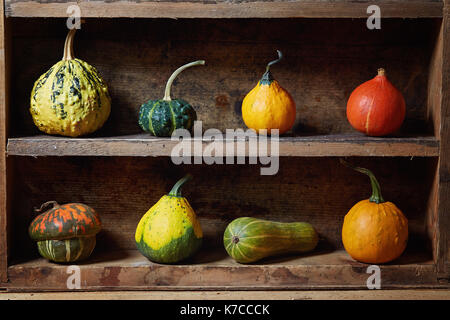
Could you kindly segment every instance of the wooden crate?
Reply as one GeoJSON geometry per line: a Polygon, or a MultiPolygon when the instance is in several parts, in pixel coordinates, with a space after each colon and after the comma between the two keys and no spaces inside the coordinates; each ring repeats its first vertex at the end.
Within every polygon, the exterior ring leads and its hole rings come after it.
{"type": "Polygon", "coordinates": [[[91,259],[80,263],[83,290],[247,290],[366,289],[368,265],[353,261],[343,249],[340,233],[344,215],[357,201],[368,197],[370,190],[368,179],[341,165],[339,156],[373,170],[381,183],[384,197],[400,206],[410,222],[410,237],[407,249],[399,260],[381,266],[382,289],[448,288],[450,252],[449,222],[450,200],[450,3],[432,0],[396,1],[240,1],[186,2],[78,1],[86,21],[75,38],[75,54],[98,68],[108,85],[113,100],[111,117],[103,128],[92,136],[75,139],[42,135],[34,126],[28,111],[30,91],[35,80],[62,56],[68,1],[44,0],[5,0],[0,19],[0,189],[0,287],[9,291],[67,290],[67,265],[53,264],[39,257],[34,243],[28,238],[27,227],[34,216],[33,208],[48,200],[85,203],[97,209],[104,224],[91,259]],[[260,165],[173,165],[169,156],[174,143],[169,139],[151,137],[141,132],[136,120],[139,104],[151,98],[162,97],[166,79],[178,65],[201,58],[207,60],[207,67],[195,68],[183,74],[174,85],[173,94],[184,98],[194,105],[205,129],[245,128],[239,111],[243,97],[256,83],[277,48],[285,54],[285,61],[273,68],[274,75],[293,96],[297,104],[297,121],[292,133],[280,139],[280,170],[276,176],[260,176],[260,165]],[[187,171],[196,177],[184,191],[200,219],[206,240],[201,252],[191,260],[179,265],[152,264],[135,249],[134,232],[140,217],[187,171]],[[253,265],[240,265],[227,256],[221,240],[226,224],[239,216],[251,216],[282,221],[310,221],[322,236],[318,249],[310,254],[269,259],[253,265]],[[347,122],[345,110],[348,96],[357,85],[373,77],[380,66],[386,68],[391,80],[404,94],[407,105],[407,117],[399,135],[387,138],[372,138],[356,133],[347,122]],[[368,4],[379,4],[383,17],[381,30],[369,30],[366,26],[368,4]]]}

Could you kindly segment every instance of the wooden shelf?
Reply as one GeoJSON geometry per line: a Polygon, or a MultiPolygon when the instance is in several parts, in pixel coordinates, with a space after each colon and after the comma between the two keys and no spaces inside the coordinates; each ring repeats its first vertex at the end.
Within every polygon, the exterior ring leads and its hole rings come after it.
{"type": "Polygon", "coordinates": [[[381,9],[382,18],[393,18],[442,17],[443,2],[438,0],[404,1],[395,0],[383,1],[324,0],[320,1],[304,0],[287,1],[283,0],[265,1],[251,0],[243,2],[235,1],[216,0],[212,2],[197,1],[147,1],[143,2],[129,1],[90,1],[22,0],[5,0],[5,7],[6,17],[68,17],[67,10],[69,5],[78,4],[81,9],[82,17],[86,18],[95,17],[116,18],[120,17],[129,18],[294,18],[298,17],[315,18],[368,18],[367,7],[376,3],[381,9]]]}
{"type": "MultiPolygon", "coordinates": [[[[169,138],[156,138],[144,133],[136,135],[112,137],[90,138],[68,138],[43,135],[8,139],[7,154],[11,156],[137,156],[171,156],[172,148],[177,145],[179,141],[173,141],[169,138]]],[[[294,137],[280,137],[279,152],[281,156],[309,156],[313,157],[332,156],[409,156],[434,157],[439,155],[439,142],[432,136],[416,137],[375,138],[357,134],[342,134],[337,135],[300,136],[294,137]]],[[[223,149],[230,148],[231,141],[225,141],[223,149]]],[[[203,148],[212,142],[206,140],[202,142],[203,148]]],[[[248,138],[245,143],[247,155],[249,146],[248,138]]],[[[194,139],[190,139],[191,144],[195,143],[194,139]]]]}
{"type": "MultiPolygon", "coordinates": [[[[353,261],[344,250],[329,252],[315,252],[310,255],[286,257],[268,260],[260,264],[246,265],[238,264],[227,255],[223,249],[215,248],[200,251],[193,260],[181,265],[165,265],[152,263],[135,250],[121,251],[109,253],[95,253],[87,262],[78,264],[82,275],[82,290],[118,290],[191,289],[210,289],[214,290],[229,289],[251,289],[255,290],[272,289],[299,289],[332,288],[350,289],[365,288],[369,274],[365,273],[369,265],[353,261]]],[[[415,288],[440,287],[436,277],[434,264],[430,256],[424,252],[406,252],[398,260],[391,264],[381,265],[382,288],[390,288],[405,287],[412,284],[415,288]]],[[[13,264],[8,269],[10,287],[18,291],[49,290],[67,290],[67,265],[57,265],[40,257],[26,262],[13,264]]]]}

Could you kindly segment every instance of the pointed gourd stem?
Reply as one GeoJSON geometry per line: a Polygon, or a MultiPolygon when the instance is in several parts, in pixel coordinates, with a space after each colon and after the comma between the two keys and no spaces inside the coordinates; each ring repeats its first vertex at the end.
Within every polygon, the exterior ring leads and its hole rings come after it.
{"type": "Polygon", "coordinates": [[[205,61],[203,60],[199,60],[187,64],[182,66],[175,71],[170,77],[166,85],[164,98],[162,99],[165,101],[171,101],[170,93],[172,84],[176,77],[184,70],[193,66],[205,65],[205,61]]]}
{"type": "Polygon", "coordinates": [[[169,196],[181,197],[182,196],[181,191],[182,186],[187,182],[192,179],[192,175],[190,174],[188,174],[181,179],[174,185],[172,189],[169,193],[169,196]]]}
{"type": "Polygon", "coordinates": [[[64,49],[63,60],[70,60],[74,59],[73,46],[73,41],[76,30],[76,28],[72,28],[74,29],[70,29],[67,35],[65,42],[64,49]]]}
{"type": "Polygon", "coordinates": [[[373,173],[369,170],[364,168],[354,166],[342,159],[340,159],[340,162],[348,167],[352,168],[354,170],[367,175],[370,179],[372,188],[372,194],[369,200],[369,201],[374,202],[378,204],[380,203],[384,203],[385,201],[382,196],[381,192],[381,188],[376,178],[373,173]]]}
{"type": "Polygon", "coordinates": [[[59,207],[59,204],[55,201],[49,201],[44,203],[43,203],[39,209],[35,208],[34,207],[34,211],[37,213],[41,213],[40,212],[44,211],[44,209],[51,205],[52,205],[52,208],[59,207]]]}

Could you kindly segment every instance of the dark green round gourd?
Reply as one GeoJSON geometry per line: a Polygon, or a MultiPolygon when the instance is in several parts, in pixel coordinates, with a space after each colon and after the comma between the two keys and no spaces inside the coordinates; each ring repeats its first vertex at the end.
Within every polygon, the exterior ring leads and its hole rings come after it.
{"type": "Polygon", "coordinates": [[[144,131],[149,132],[154,136],[165,137],[170,137],[175,129],[182,129],[191,130],[197,117],[195,110],[189,103],[182,99],[171,99],[170,94],[171,86],[175,78],[184,70],[189,67],[206,64],[204,60],[194,61],[179,68],[172,74],[167,83],[166,86],[164,98],[159,100],[150,100],[142,105],[139,112],[139,125],[144,131]]]}

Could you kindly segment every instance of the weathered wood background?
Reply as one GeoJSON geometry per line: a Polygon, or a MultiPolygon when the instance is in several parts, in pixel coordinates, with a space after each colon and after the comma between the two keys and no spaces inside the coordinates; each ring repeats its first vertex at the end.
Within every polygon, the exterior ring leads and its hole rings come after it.
{"type": "MultiPolygon", "coordinates": [[[[198,59],[206,59],[207,66],[188,69],[175,81],[172,92],[174,97],[182,97],[193,104],[205,128],[245,128],[240,112],[243,97],[257,82],[265,70],[265,65],[276,57],[276,48],[284,53],[286,59],[272,68],[273,74],[293,96],[297,105],[297,120],[293,130],[295,134],[314,133],[344,133],[353,132],[346,118],[346,102],[351,92],[361,83],[374,77],[379,66],[386,68],[389,78],[404,94],[407,106],[407,117],[402,129],[403,133],[432,133],[431,122],[427,120],[427,87],[429,66],[440,23],[434,19],[407,20],[383,19],[382,30],[368,30],[365,25],[366,20],[299,19],[165,20],[140,19],[87,20],[75,37],[75,55],[97,67],[109,86],[112,99],[112,113],[104,128],[96,136],[109,136],[141,133],[137,123],[138,106],[149,99],[162,98],[166,80],[179,65],[198,59]]],[[[13,37],[12,122],[13,136],[37,134],[28,110],[30,93],[35,80],[62,57],[62,49],[66,34],[65,19],[12,19],[14,24],[13,37]]]]}
{"type": "MultiPolygon", "coordinates": [[[[175,166],[168,157],[150,158],[70,157],[24,158],[18,157],[16,161],[14,176],[16,188],[13,193],[12,217],[13,249],[15,258],[37,255],[35,244],[29,239],[27,228],[34,216],[33,209],[46,201],[55,200],[60,203],[81,202],[93,207],[100,213],[103,223],[103,230],[98,236],[98,250],[108,252],[125,249],[135,249],[134,234],[137,224],[146,211],[163,195],[167,193],[175,182],[187,172],[192,173],[195,179],[185,186],[183,192],[199,217],[207,239],[204,245],[224,252],[222,243],[223,231],[228,223],[242,215],[287,222],[304,221],[312,223],[322,237],[322,249],[342,248],[341,231],[344,216],[357,201],[368,198],[371,193],[369,178],[340,164],[338,158],[281,158],[279,173],[274,176],[260,176],[260,165],[209,166],[205,165],[193,165],[175,166]]],[[[433,174],[436,169],[436,160],[421,158],[348,158],[354,163],[371,169],[379,179],[385,200],[394,202],[405,214],[409,221],[411,234],[409,248],[413,250],[425,249],[427,203],[433,174]]]]}

